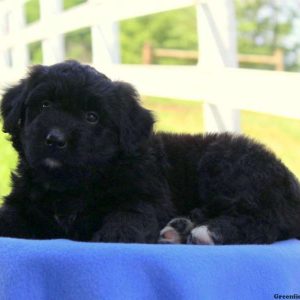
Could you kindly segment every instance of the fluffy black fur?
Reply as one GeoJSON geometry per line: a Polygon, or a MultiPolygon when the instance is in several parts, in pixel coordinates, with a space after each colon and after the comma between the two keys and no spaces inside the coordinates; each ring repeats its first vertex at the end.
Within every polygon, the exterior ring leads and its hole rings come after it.
{"type": "Polygon", "coordinates": [[[131,85],[123,82],[114,82],[91,67],[71,61],[50,66],[35,66],[26,78],[5,92],[1,105],[1,109],[4,125],[4,131],[9,133],[14,147],[20,156],[17,170],[13,177],[13,186],[11,194],[5,198],[0,214],[0,236],[43,239],[64,238],[84,241],[156,243],[159,238],[159,232],[174,216],[189,216],[196,225],[206,224],[213,235],[215,244],[256,243],[267,243],[300,236],[300,188],[297,179],[274,155],[263,146],[245,137],[227,134],[185,135],[153,134],[153,117],[149,111],[141,107],[137,93],[131,85]]]}

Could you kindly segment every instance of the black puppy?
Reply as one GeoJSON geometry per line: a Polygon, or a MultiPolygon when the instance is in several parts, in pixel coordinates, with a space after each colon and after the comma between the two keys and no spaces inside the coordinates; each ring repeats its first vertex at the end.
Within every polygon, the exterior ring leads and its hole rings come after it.
{"type": "Polygon", "coordinates": [[[244,137],[227,134],[187,135],[153,134],[153,118],[150,112],[140,106],[138,95],[131,85],[121,82],[114,82],[91,67],[72,61],[49,66],[35,66],[27,78],[5,92],[1,105],[5,131],[11,135],[12,142],[19,155],[19,166],[13,177],[13,186],[11,194],[5,198],[0,214],[0,236],[43,239],[62,238],[86,241],[154,243],[158,241],[168,243],[221,244],[254,243],[267,243],[300,236],[300,189],[298,181],[276,157],[262,146],[244,137]],[[186,216],[181,218],[171,219],[179,216],[186,216]]]}

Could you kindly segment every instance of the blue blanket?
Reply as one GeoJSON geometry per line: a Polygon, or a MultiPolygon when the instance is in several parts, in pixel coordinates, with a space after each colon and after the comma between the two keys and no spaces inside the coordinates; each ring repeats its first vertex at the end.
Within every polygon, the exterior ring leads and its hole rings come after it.
{"type": "Polygon", "coordinates": [[[87,243],[59,240],[38,241],[6,238],[0,238],[0,300],[17,300],[52,299],[56,300],[71,299],[87,300],[92,299],[131,299],[148,300],[205,299],[211,300],[218,299],[242,300],[277,299],[281,295],[300,295],[300,241],[294,240],[276,243],[271,245],[223,246],[156,245],[117,244],[87,243]]]}

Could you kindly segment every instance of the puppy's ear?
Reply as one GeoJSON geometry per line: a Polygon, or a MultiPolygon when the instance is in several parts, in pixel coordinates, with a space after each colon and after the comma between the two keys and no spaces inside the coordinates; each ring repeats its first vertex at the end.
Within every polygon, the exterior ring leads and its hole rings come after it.
{"type": "Polygon", "coordinates": [[[1,103],[1,116],[3,120],[3,131],[9,133],[12,137],[13,142],[19,134],[20,127],[22,122],[24,110],[25,92],[26,80],[21,80],[20,83],[14,86],[7,89],[3,96],[1,103]]]}
{"type": "Polygon", "coordinates": [[[3,131],[8,133],[11,135],[13,144],[16,149],[18,149],[20,128],[21,128],[24,121],[25,106],[25,102],[27,95],[27,91],[34,86],[36,82],[41,76],[41,75],[46,73],[47,68],[41,65],[37,65],[31,68],[26,79],[22,79],[19,83],[7,89],[2,98],[0,109],[2,120],[3,118],[3,131]]]}
{"type": "Polygon", "coordinates": [[[119,122],[119,126],[120,142],[121,146],[125,153],[131,153],[133,152],[145,144],[149,139],[152,134],[153,130],[154,119],[150,111],[141,107],[140,102],[139,96],[136,90],[130,84],[123,82],[115,81],[117,82],[113,82],[120,107],[119,122]]]}

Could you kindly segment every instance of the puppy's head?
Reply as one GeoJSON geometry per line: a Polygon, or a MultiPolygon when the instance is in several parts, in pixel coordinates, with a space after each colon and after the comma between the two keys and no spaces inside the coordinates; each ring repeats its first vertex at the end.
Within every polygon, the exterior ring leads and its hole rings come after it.
{"type": "Polygon", "coordinates": [[[138,94],[131,85],[121,82],[114,82],[91,67],[71,61],[50,66],[34,66],[26,79],[21,80],[19,84],[8,89],[2,98],[1,109],[4,131],[10,134],[15,148],[19,153],[21,161],[27,165],[42,180],[66,180],[75,183],[84,177],[91,176],[109,166],[112,161],[121,157],[133,155],[145,147],[152,133],[153,119],[150,112],[140,106],[138,94]]]}

